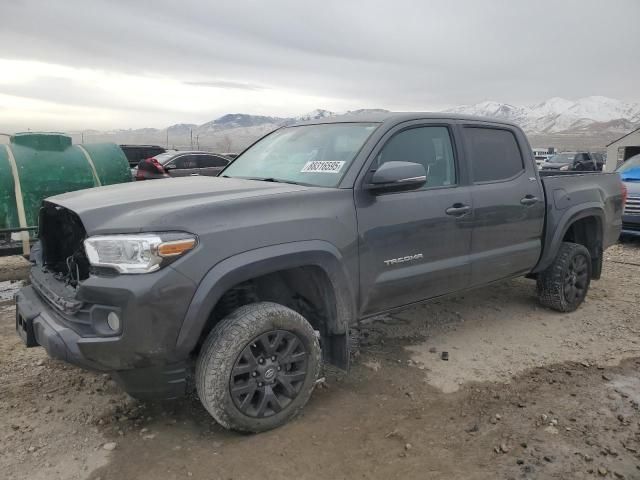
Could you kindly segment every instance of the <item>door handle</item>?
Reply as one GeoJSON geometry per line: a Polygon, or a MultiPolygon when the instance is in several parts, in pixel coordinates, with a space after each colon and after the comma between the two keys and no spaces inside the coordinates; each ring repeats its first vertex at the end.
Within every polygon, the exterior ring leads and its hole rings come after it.
{"type": "Polygon", "coordinates": [[[199,176],[199,173],[191,173],[190,176],[199,176]]]}
{"type": "Polygon", "coordinates": [[[470,205],[466,205],[459,203],[457,203],[452,206],[446,209],[445,212],[447,215],[454,216],[462,216],[468,213],[471,209],[470,205]]]}
{"type": "Polygon", "coordinates": [[[520,202],[523,205],[528,206],[536,204],[539,200],[538,198],[532,195],[527,195],[521,199],[520,202]]]}

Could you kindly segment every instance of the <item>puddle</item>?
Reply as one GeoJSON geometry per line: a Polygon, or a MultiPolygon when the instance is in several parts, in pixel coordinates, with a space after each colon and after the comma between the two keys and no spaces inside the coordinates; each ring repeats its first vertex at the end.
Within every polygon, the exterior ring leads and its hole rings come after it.
{"type": "Polygon", "coordinates": [[[635,401],[636,403],[640,403],[640,378],[636,377],[626,376],[617,376],[611,381],[611,385],[613,386],[616,391],[626,394],[630,399],[635,401]]]}

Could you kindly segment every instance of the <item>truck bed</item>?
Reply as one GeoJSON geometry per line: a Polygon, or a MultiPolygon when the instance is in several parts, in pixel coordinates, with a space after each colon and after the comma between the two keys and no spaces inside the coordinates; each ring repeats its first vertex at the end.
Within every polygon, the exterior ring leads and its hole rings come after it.
{"type": "Polygon", "coordinates": [[[618,173],[561,171],[538,171],[546,199],[546,208],[544,238],[544,250],[534,272],[540,271],[547,267],[553,260],[553,256],[566,233],[562,225],[571,225],[573,216],[577,219],[587,215],[592,214],[601,219],[602,243],[602,248],[605,249],[617,241],[621,227],[620,214],[623,208],[622,195],[622,185],[618,173]]]}

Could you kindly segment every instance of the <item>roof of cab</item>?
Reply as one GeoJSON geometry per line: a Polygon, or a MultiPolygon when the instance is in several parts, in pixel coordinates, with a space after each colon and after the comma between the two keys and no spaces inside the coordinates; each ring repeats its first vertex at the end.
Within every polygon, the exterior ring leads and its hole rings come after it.
{"type": "Polygon", "coordinates": [[[499,119],[465,115],[443,112],[382,112],[377,111],[365,113],[338,115],[319,119],[297,122],[289,126],[313,125],[317,124],[358,122],[363,123],[378,123],[395,124],[415,120],[458,120],[480,122],[507,125],[513,127],[519,128],[515,123],[499,119]]]}

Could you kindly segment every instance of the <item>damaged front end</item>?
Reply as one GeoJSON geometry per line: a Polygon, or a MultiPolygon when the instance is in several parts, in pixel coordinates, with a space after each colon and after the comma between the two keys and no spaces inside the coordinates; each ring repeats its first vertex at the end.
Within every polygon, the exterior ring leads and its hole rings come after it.
{"type": "Polygon", "coordinates": [[[39,222],[40,255],[34,254],[36,264],[42,266],[43,270],[49,272],[59,281],[72,288],[77,288],[78,284],[89,276],[90,265],[85,252],[83,242],[86,237],[86,232],[79,217],[73,212],[63,207],[45,201],[40,211],[39,222]]]}
{"type": "Polygon", "coordinates": [[[31,251],[31,260],[36,264],[31,268],[30,281],[33,288],[57,313],[69,325],[75,326],[77,330],[83,330],[90,322],[89,310],[77,296],[79,283],[88,278],[90,265],[86,256],[83,244],[86,234],[81,221],[75,213],[65,208],[45,201],[39,215],[39,242],[31,251]]]}
{"type": "Polygon", "coordinates": [[[139,397],[175,398],[185,392],[186,360],[182,354],[177,355],[175,348],[176,339],[196,286],[192,281],[172,268],[164,268],[197,245],[196,236],[183,233],[88,235],[84,222],[91,221],[90,217],[50,201],[45,201],[39,213],[39,241],[32,251],[31,285],[24,286],[16,295],[16,331],[27,347],[43,346],[50,356],[87,369],[112,372],[115,380],[122,384],[127,392],[139,397]]]}

